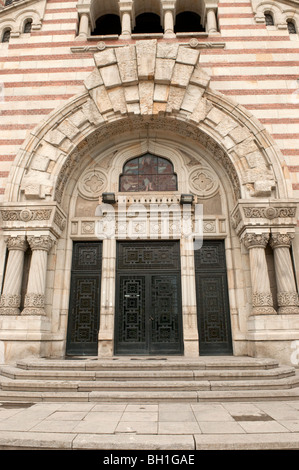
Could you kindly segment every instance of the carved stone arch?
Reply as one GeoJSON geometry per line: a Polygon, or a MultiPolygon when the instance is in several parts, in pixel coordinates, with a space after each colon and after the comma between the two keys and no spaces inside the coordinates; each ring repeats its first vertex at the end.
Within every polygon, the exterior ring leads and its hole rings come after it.
{"type": "Polygon", "coordinates": [[[291,195],[290,185],[283,173],[283,158],[276,144],[260,123],[244,108],[221,94],[210,89],[209,78],[197,64],[198,50],[173,44],[160,44],[154,41],[137,41],[136,45],[105,49],[95,54],[96,68],[85,81],[86,92],[68,101],[62,108],[51,113],[48,117],[27,139],[20,150],[12,167],[5,194],[6,202],[12,202],[37,199],[62,202],[64,190],[74,170],[84,158],[94,159],[98,151],[118,143],[127,139],[147,137],[149,131],[159,135],[179,136],[207,149],[224,169],[229,178],[236,202],[239,198],[264,197],[285,198],[291,195]]]}
{"type": "Polygon", "coordinates": [[[286,25],[284,11],[282,5],[277,2],[262,1],[254,0],[252,2],[253,7],[253,11],[255,15],[255,21],[258,23],[264,23],[265,19],[264,14],[269,12],[273,15],[274,25],[281,29],[286,28],[286,25]]]}

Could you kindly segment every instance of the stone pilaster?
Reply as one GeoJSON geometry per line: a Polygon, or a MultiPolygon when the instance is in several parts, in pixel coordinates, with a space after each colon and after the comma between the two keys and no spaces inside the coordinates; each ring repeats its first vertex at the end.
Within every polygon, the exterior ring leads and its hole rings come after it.
{"type": "Polygon", "coordinates": [[[21,294],[24,260],[24,253],[28,246],[25,236],[19,235],[15,237],[10,236],[5,239],[9,253],[8,256],[3,289],[0,301],[0,315],[16,315],[20,314],[21,294]]]}
{"type": "Polygon", "coordinates": [[[281,314],[290,314],[299,313],[298,293],[297,293],[290,251],[292,239],[295,235],[288,233],[271,233],[270,244],[274,252],[275,273],[276,277],[277,291],[278,313],[281,314]]]}
{"type": "Polygon", "coordinates": [[[21,315],[45,315],[45,309],[44,311],[45,301],[46,278],[47,266],[47,260],[48,254],[53,244],[53,239],[47,235],[43,235],[39,236],[28,236],[28,242],[32,250],[32,257],[31,262],[26,296],[25,297],[25,307],[21,315]]]}
{"type": "Polygon", "coordinates": [[[242,237],[245,247],[249,250],[252,294],[252,315],[269,314],[277,314],[273,306],[273,300],[271,292],[266,258],[265,249],[269,240],[269,234],[265,233],[257,234],[248,232],[242,237]]]}
{"type": "Polygon", "coordinates": [[[98,355],[102,357],[109,356],[113,356],[113,337],[114,327],[115,305],[115,284],[116,248],[116,240],[107,238],[103,240],[102,261],[101,295],[101,316],[99,336],[99,342],[98,355]]]}

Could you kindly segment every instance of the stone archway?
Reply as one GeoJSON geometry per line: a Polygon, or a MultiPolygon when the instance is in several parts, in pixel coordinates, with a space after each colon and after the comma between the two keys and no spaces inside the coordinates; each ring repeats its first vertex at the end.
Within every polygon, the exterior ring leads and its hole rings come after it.
{"type": "MultiPolygon", "coordinates": [[[[292,199],[291,185],[279,150],[272,138],[255,118],[243,108],[209,87],[210,79],[198,64],[199,52],[193,44],[185,45],[159,43],[153,41],[139,41],[134,45],[106,48],[94,53],[95,69],[85,81],[85,93],[72,99],[62,108],[53,112],[29,137],[20,150],[11,170],[1,210],[4,232],[11,246],[17,248],[12,241],[29,242],[33,251],[37,271],[28,284],[36,290],[27,296],[27,315],[36,315],[35,326],[41,339],[43,330],[48,337],[51,327],[44,311],[46,254],[56,242],[62,250],[70,249],[69,241],[63,236],[68,219],[68,206],[72,191],[78,177],[78,169],[83,158],[93,160],[99,151],[120,143],[119,135],[123,141],[141,138],[146,139],[151,135],[185,139],[194,146],[203,147],[219,167],[229,182],[232,196],[230,207],[232,219],[232,227],[248,248],[253,262],[255,249],[264,249],[271,233],[290,235],[296,224],[296,204],[292,199]],[[36,289],[37,278],[43,280],[36,289]]],[[[257,307],[255,314],[277,314],[269,308],[269,285],[265,284],[262,292],[254,291],[250,309],[257,307]]],[[[280,297],[292,313],[297,314],[297,303],[289,258],[288,260],[290,285],[281,287],[280,297]]],[[[18,308],[19,295],[9,289],[2,299],[2,315],[6,315],[9,302],[14,302],[14,308],[18,308]]],[[[60,321],[56,319],[56,341],[63,341],[58,325],[60,321]]],[[[257,281],[265,272],[265,262],[261,271],[255,274],[257,281]]],[[[25,330],[29,327],[24,315],[20,314],[25,330]]],[[[259,289],[259,282],[252,281],[252,288],[259,289]]],[[[234,308],[236,312],[241,311],[236,301],[234,308]]],[[[65,299],[61,310],[66,311],[65,299]]],[[[191,320],[190,337],[194,325],[191,320]]],[[[108,307],[107,319],[112,314],[108,307]]],[[[255,345],[255,332],[252,336],[255,345]]],[[[284,261],[288,255],[284,252],[284,261]]]]}

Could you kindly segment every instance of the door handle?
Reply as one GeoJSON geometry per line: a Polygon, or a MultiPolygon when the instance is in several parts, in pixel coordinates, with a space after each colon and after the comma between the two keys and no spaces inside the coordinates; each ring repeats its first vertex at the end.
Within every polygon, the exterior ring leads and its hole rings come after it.
{"type": "Polygon", "coordinates": [[[148,318],[152,321],[154,321],[154,318],[151,316],[148,318]]]}

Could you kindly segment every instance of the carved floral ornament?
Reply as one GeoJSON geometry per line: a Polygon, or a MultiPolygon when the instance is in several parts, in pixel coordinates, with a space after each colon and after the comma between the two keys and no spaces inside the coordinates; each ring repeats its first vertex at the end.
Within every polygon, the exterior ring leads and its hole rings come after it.
{"type": "Polygon", "coordinates": [[[219,182],[217,177],[210,169],[204,168],[195,168],[190,174],[189,179],[189,183],[191,188],[195,194],[199,196],[208,198],[214,196],[217,192],[219,188],[219,182]]]}
{"type": "Polygon", "coordinates": [[[87,199],[98,199],[100,195],[106,187],[107,183],[107,179],[104,173],[97,169],[90,169],[85,172],[79,182],[78,186],[78,190],[81,196],[87,199]]]}

